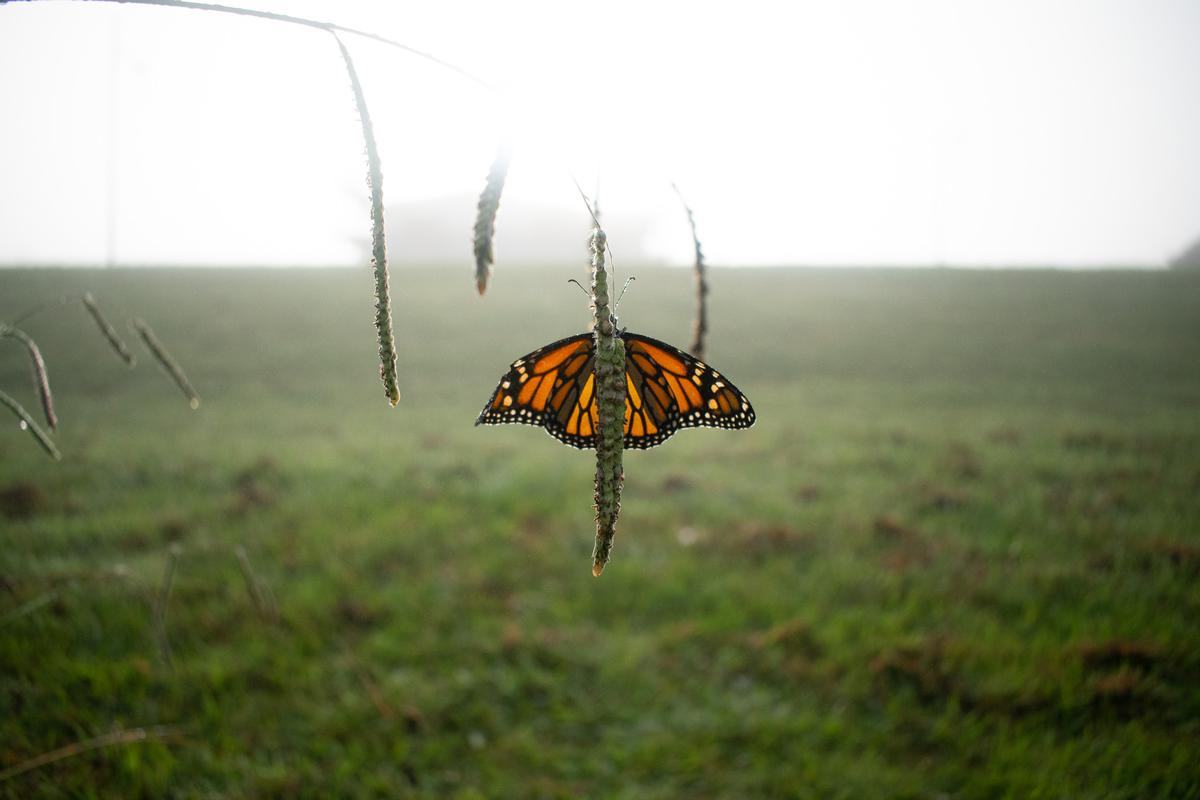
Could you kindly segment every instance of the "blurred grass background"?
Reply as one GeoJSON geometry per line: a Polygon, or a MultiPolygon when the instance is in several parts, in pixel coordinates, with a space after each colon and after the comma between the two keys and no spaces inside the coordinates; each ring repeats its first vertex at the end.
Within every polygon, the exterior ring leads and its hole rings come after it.
{"type": "MultiPolygon", "coordinates": [[[[626,455],[626,488],[613,561],[600,580],[590,577],[592,458],[530,427],[474,428],[471,423],[511,359],[587,325],[586,299],[564,281],[576,271],[499,270],[486,299],[476,298],[469,273],[397,268],[393,275],[402,405],[390,411],[377,378],[369,273],[349,270],[10,270],[0,273],[0,319],[46,301],[53,306],[24,325],[43,347],[58,402],[64,462],[55,464],[8,422],[0,438],[0,773],[59,747],[123,729],[169,724],[173,736],[79,754],[0,782],[0,797],[316,796],[726,798],[773,797],[1200,797],[1200,276],[1186,274],[745,269],[712,271],[710,361],[752,398],[760,421],[750,432],[684,431],[660,448],[626,455]],[[142,350],[131,372],[110,352],[77,300],[89,288],[115,323],[140,314],[184,366],[205,402],[196,413],[142,350]],[[164,625],[155,613],[173,547],[178,554],[164,625]]],[[[620,308],[623,325],[683,345],[690,327],[691,272],[644,268],[620,308]]],[[[35,409],[24,354],[14,344],[0,354],[0,386],[35,409]]]]}

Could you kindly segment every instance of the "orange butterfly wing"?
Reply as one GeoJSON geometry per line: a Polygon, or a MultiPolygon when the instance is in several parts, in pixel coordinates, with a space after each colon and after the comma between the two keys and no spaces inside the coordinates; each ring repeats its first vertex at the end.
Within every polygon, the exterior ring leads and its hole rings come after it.
{"type": "Polygon", "coordinates": [[[520,423],[543,427],[554,437],[567,444],[580,448],[594,447],[594,437],[598,416],[594,395],[593,341],[591,333],[584,333],[553,342],[513,362],[477,419],[476,424],[520,423]]]}
{"type": "Polygon", "coordinates": [[[626,331],[622,336],[625,342],[626,360],[626,402],[625,447],[645,449],[660,444],[680,429],[689,427],[748,428],[754,424],[756,415],[746,396],[725,377],[693,356],[663,342],[626,331]]]}
{"type": "MultiPolygon", "coordinates": [[[[673,346],[651,338],[626,332],[622,334],[626,349],[626,402],[624,426],[624,447],[645,449],[661,443],[682,427],[748,428],[755,422],[755,414],[746,397],[718,372],[673,346]]],[[[591,333],[583,333],[554,342],[515,361],[499,383],[475,424],[519,423],[540,426],[560,441],[581,449],[595,448],[598,413],[594,389],[594,346],[591,333]]]]}

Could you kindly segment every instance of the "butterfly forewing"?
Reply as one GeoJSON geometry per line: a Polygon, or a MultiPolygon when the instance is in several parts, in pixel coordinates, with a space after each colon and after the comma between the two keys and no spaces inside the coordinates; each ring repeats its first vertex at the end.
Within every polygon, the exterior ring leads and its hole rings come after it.
{"type": "MultiPolygon", "coordinates": [[[[660,444],[682,427],[749,428],[756,418],[747,398],[720,373],[688,354],[663,342],[626,331],[622,336],[626,349],[626,404],[624,418],[624,447],[644,449],[660,444]]],[[[584,333],[549,344],[512,363],[478,418],[476,424],[520,423],[541,426],[562,442],[580,448],[594,448],[599,419],[594,387],[594,345],[591,334],[584,333]]]]}
{"type": "Polygon", "coordinates": [[[544,427],[551,434],[565,443],[584,448],[593,446],[590,437],[582,436],[579,410],[582,393],[593,373],[592,362],[593,343],[591,333],[584,333],[553,342],[513,362],[477,419],[476,424],[520,423],[544,427]]]}

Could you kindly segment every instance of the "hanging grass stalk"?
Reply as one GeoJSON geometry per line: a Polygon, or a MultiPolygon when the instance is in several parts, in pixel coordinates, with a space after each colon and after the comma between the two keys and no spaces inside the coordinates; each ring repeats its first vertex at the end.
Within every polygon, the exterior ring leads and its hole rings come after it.
{"type": "Polygon", "coordinates": [[[121,358],[128,367],[133,368],[136,364],[136,358],[114,328],[105,318],[98,307],[93,296],[90,292],[85,292],[82,298],[83,304],[95,322],[100,331],[116,354],[121,358]]]}
{"type": "Polygon", "coordinates": [[[598,410],[597,465],[595,480],[596,538],[593,555],[593,575],[599,577],[609,560],[620,506],[620,498],[624,475],[622,462],[625,402],[625,365],[624,344],[618,333],[612,309],[605,265],[606,236],[598,226],[593,229],[591,240],[592,259],[591,309],[593,314],[593,333],[595,341],[595,390],[598,410]]]}
{"type": "Polygon", "coordinates": [[[6,325],[0,324],[0,337],[12,338],[21,342],[26,348],[29,354],[31,362],[33,384],[40,401],[47,426],[52,430],[57,430],[57,419],[45,364],[39,348],[31,337],[20,329],[6,325]]]}
{"type": "Polygon", "coordinates": [[[383,174],[370,115],[356,70],[350,53],[336,33],[331,32],[337,43],[345,64],[360,119],[368,166],[367,179],[371,200],[372,240],[372,263],[375,280],[375,326],[377,331],[380,372],[386,395],[391,406],[397,406],[400,396],[397,383],[397,356],[392,326],[384,219],[383,174]]]}
{"type": "Polygon", "coordinates": [[[46,453],[55,460],[61,460],[61,454],[49,436],[38,426],[36,422],[16,400],[0,390],[0,403],[8,407],[18,418],[20,427],[30,431],[31,435],[36,439],[46,453]]]}
{"type": "Polygon", "coordinates": [[[488,173],[485,187],[479,197],[474,232],[474,250],[476,265],[476,285],[480,296],[485,293],[492,271],[494,260],[493,240],[495,231],[495,220],[508,169],[507,147],[502,144],[488,173]]]}
{"type": "Polygon", "coordinates": [[[266,583],[259,579],[253,569],[243,545],[236,545],[235,554],[247,586],[247,590],[258,614],[263,621],[270,623],[278,622],[278,608],[273,595],[266,583]]]}
{"type": "Polygon", "coordinates": [[[690,353],[703,360],[705,337],[708,331],[707,298],[709,291],[706,275],[706,267],[700,241],[698,237],[693,212],[684,199],[682,193],[673,182],[672,187],[678,196],[687,216],[692,234],[695,256],[694,269],[696,292],[696,312],[693,325],[693,332],[690,353]]]}
{"type": "Polygon", "coordinates": [[[156,600],[154,610],[154,620],[156,633],[158,638],[161,657],[168,668],[174,672],[173,659],[167,629],[167,610],[174,582],[177,565],[181,552],[181,547],[176,543],[169,548],[163,579],[156,600]]]}
{"type": "Polygon", "coordinates": [[[196,391],[179,365],[156,337],[152,329],[141,318],[134,318],[133,326],[153,356],[168,373],[178,387],[189,400],[190,407],[194,410],[200,406],[200,399],[196,391]]]}

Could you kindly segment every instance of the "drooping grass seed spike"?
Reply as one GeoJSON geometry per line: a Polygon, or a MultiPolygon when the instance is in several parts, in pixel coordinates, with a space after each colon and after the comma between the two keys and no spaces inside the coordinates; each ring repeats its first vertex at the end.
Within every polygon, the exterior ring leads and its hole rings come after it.
{"type": "Polygon", "coordinates": [[[707,298],[709,291],[703,253],[697,231],[693,212],[676,184],[672,181],[671,186],[677,195],[686,213],[691,230],[694,248],[694,270],[696,293],[696,309],[692,333],[691,352],[700,358],[704,358],[705,339],[708,329],[707,298]]]}
{"type": "Polygon", "coordinates": [[[342,55],[359,114],[368,165],[367,180],[371,198],[372,242],[372,263],[375,279],[375,325],[377,333],[381,377],[389,403],[395,408],[400,398],[397,381],[397,356],[393,332],[390,302],[382,185],[383,174],[369,111],[351,55],[335,31],[331,31],[342,55]]]}
{"type": "Polygon", "coordinates": [[[128,367],[133,368],[136,364],[136,358],[114,328],[103,315],[90,292],[85,292],[82,297],[83,304],[95,322],[98,328],[112,349],[128,367]]]}
{"type": "Polygon", "coordinates": [[[506,144],[501,144],[488,174],[485,186],[479,197],[474,232],[474,252],[476,264],[475,278],[477,290],[481,296],[485,293],[494,262],[494,248],[495,220],[508,169],[508,153],[506,144]]]}
{"type": "Polygon", "coordinates": [[[4,392],[0,390],[0,404],[9,408],[18,419],[20,429],[28,430],[45,452],[55,460],[61,460],[61,454],[46,432],[42,430],[24,408],[13,398],[4,392]]]}
{"type": "Polygon", "coordinates": [[[188,379],[182,368],[160,342],[150,327],[141,318],[134,318],[132,324],[147,348],[188,399],[190,407],[194,410],[199,408],[201,400],[198,394],[188,379]]]}
{"type": "Polygon", "coordinates": [[[57,430],[57,418],[45,363],[40,350],[34,340],[21,329],[0,323],[0,338],[10,338],[18,341],[25,346],[30,359],[33,383],[41,405],[46,423],[51,430],[57,430]]]}
{"type": "Polygon", "coordinates": [[[596,536],[593,554],[592,574],[599,578],[610,557],[620,505],[624,477],[622,456],[624,443],[623,422],[625,407],[625,346],[617,329],[611,306],[605,263],[606,236],[598,225],[592,232],[592,283],[591,306],[593,317],[593,373],[583,391],[594,381],[596,416],[594,421],[597,459],[594,496],[596,516],[596,536]]]}

